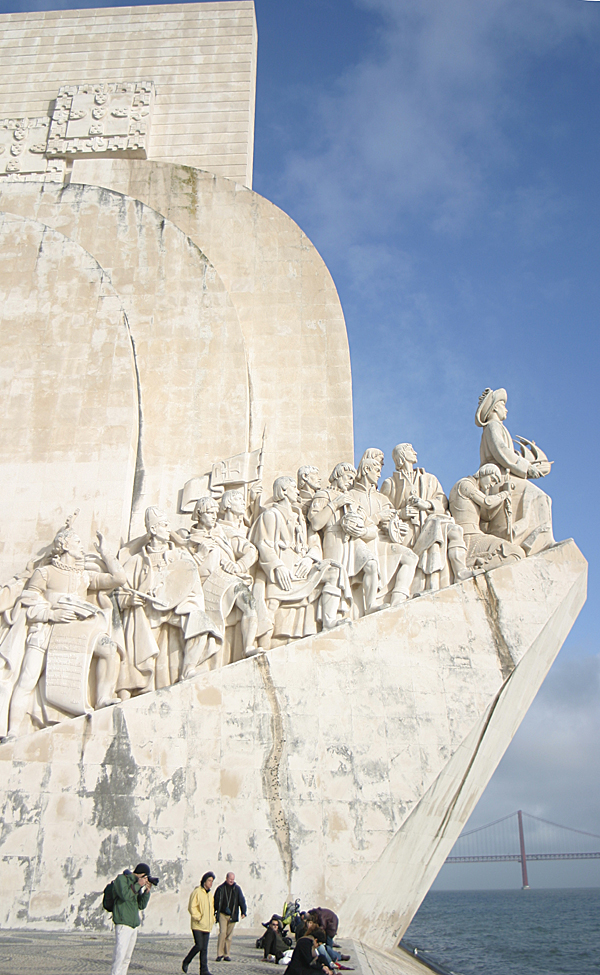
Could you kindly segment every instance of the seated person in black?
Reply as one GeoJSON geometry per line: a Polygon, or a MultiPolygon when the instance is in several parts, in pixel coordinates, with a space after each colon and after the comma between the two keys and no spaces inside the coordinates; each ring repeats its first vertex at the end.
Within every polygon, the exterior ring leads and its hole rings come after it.
{"type": "Polygon", "coordinates": [[[290,946],[286,942],[283,937],[280,928],[280,921],[276,918],[272,918],[267,928],[262,940],[264,955],[265,960],[274,960],[278,963],[290,946]]]}
{"type": "Polygon", "coordinates": [[[316,937],[321,932],[325,940],[325,932],[318,929],[311,935],[305,935],[300,937],[296,945],[290,962],[286,970],[287,975],[303,975],[303,973],[317,971],[326,975],[333,975],[333,970],[324,964],[320,955],[318,955],[316,937]]]}
{"type": "Polygon", "coordinates": [[[312,932],[318,925],[315,919],[310,917],[306,912],[300,912],[295,922],[293,929],[296,942],[302,937],[313,933],[312,932]]]}

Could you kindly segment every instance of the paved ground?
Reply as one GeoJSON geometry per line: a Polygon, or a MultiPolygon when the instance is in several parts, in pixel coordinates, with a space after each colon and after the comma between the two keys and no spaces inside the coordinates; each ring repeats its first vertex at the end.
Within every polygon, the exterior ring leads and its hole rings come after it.
{"type": "MultiPolygon", "coordinates": [[[[110,975],[113,945],[112,935],[106,935],[42,932],[0,931],[0,975],[19,975],[23,973],[38,975],[110,975]]],[[[139,935],[129,971],[130,975],[175,975],[181,971],[181,963],[192,943],[191,937],[139,935]]],[[[285,972],[285,967],[264,963],[261,952],[255,948],[255,936],[235,934],[232,946],[232,963],[215,962],[216,948],[216,937],[212,938],[209,948],[209,965],[213,975],[269,975],[276,972],[285,972]]],[[[342,941],[344,952],[352,955],[352,961],[345,963],[360,973],[352,947],[342,941]]],[[[197,975],[199,968],[198,960],[194,959],[189,968],[190,975],[197,975]]]]}

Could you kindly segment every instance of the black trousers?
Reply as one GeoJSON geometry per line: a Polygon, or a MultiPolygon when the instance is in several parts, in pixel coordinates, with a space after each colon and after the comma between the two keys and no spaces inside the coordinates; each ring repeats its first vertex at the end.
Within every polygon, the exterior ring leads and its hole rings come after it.
{"type": "Polygon", "coordinates": [[[208,963],[207,956],[210,933],[198,930],[192,930],[192,934],[194,938],[194,945],[189,952],[183,963],[187,965],[192,961],[196,954],[200,953],[200,975],[208,975],[208,963]]]}

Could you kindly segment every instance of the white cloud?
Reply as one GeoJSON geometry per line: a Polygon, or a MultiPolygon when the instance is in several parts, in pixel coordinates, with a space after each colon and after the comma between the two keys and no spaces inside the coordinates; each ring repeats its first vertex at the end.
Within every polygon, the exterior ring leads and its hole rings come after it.
{"type": "MultiPolygon", "coordinates": [[[[395,222],[416,213],[440,231],[459,233],[475,210],[484,206],[492,173],[515,162],[519,151],[506,134],[506,122],[527,116],[525,75],[537,59],[574,41],[597,36],[597,26],[584,7],[558,0],[424,0],[354,0],[386,19],[377,50],[351,69],[327,95],[314,93],[315,131],[321,133],[319,139],[289,155],[282,188],[286,197],[302,202],[301,206],[320,239],[360,240],[361,235],[393,230],[395,222]]],[[[538,211],[546,205],[542,195],[538,194],[538,211]]]]}

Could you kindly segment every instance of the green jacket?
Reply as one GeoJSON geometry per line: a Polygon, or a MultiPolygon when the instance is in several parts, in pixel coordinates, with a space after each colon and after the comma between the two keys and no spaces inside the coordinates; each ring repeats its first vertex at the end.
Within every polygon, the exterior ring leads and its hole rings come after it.
{"type": "Polygon", "coordinates": [[[140,925],[140,919],[139,910],[145,910],[150,898],[150,893],[145,890],[140,890],[136,876],[130,873],[122,873],[114,881],[115,900],[113,910],[113,920],[115,924],[121,924],[134,928],[140,925]]]}

